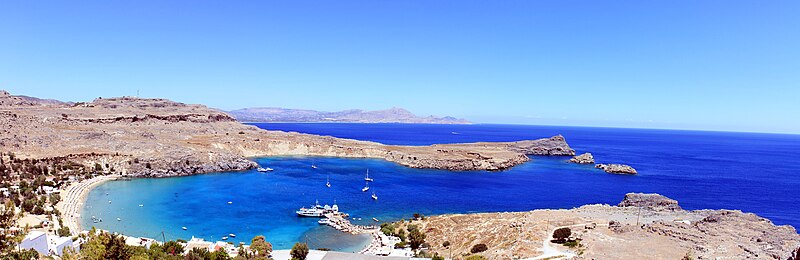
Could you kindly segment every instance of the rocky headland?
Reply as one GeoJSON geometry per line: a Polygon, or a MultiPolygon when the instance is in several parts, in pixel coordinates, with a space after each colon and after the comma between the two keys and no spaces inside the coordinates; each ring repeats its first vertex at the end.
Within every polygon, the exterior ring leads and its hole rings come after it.
{"type": "Polygon", "coordinates": [[[778,227],[768,220],[753,214],[732,210],[682,210],[676,201],[657,194],[638,194],[630,193],[618,206],[600,205],[588,205],[568,210],[537,210],[526,212],[510,212],[442,215],[427,217],[421,220],[403,221],[399,226],[417,225],[426,235],[426,241],[430,246],[429,250],[447,258],[460,259],[476,254],[492,259],[562,259],[558,256],[570,256],[576,259],[787,259],[800,245],[800,236],[794,228],[788,225],[778,227]],[[551,242],[553,230],[564,227],[571,228],[570,240],[577,242],[571,247],[551,242]],[[477,253],[469,252],[476,244],[485,244],[488,250],[477,253]]]}
{"type": "Polygon", "coordinates": [[[491,142],[421,146],[400,146],[292,132],[269,131],[240,123],[227,113],[200,105],[185,104],[168,100],[131,97],[111,98],[99,98],[89,102],[70,103],[12,95],[4,91],[0,91],[0,151],[14,153],[18,159],[25,160],[33,167],[72,171],[93,171],[143,177],[178,176],[212,172],[244,170],[257,167],[256,163],[247,158],[262,156],[297,155],[369,158],[380,158],[410,167],[460,171],[479,170],[502,170],[529,161],[528,155],[557,155],[570,156],[575,154],[562,136],[515,142],[491,142]]]}

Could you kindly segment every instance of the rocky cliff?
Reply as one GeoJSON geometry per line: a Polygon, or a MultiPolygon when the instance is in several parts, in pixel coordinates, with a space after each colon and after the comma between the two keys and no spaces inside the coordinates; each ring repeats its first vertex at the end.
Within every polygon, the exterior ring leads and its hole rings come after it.
{"type": "Polygon", "coordinates": [[[226,113],[200,105],[185,104],[163,99],[150,99],[130,97],[114,98],[99,98],[91,102],[68,103],[15,96],[3,92],[0,96],[0,131],[0,152],[14,152],[18,158],[34,160],[56,160],[53,158],[69,158],[70,162],[85,165],[84,171],[100,170],[106,172],[123,173],[138,176],[173,176],[222,171],[230,171],[250,169],[257,166],[248,157],[284,155],[298,155],[379,158],[410,167],[456,170],[501,170],[529,161],[528,155],[575,155],[562,136],[516,142],[449,144],[426,146],[396,146],[377,143],[289,132],[268,131],[240,123],[226,113]]]}

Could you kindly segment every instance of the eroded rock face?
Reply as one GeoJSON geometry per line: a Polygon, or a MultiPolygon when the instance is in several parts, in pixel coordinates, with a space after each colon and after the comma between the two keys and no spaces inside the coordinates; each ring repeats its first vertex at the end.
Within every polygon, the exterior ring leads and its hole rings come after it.
{"type": "Polygon", "coordinates": [[[604,170],[606,173],[617,174],[624,174],[633,175],[637,174],[637,171],[632,167],[628,165],[620,164],[598,164],[594,167],[604,170]]]}
{"type": "Polygon", "coordinates": [[[135,176],[158,177],[186,175],[224,171],[246,170],[258,166],[248,157],[292,155],[327,156],[357,158],[379,158],[409,167],[440,169],[459,171],[482,170],[503,170],[531,160],[525,155],[575,155],[562,136],[515,142],[492,142],[422,146],[401,146],[299,133],[263,130],[254,126],[241,124],[224,112],[199,105],[185,104],[164,99],[150,99],[133,97],[99,98],[91,102],[69,103],[12,95],[0,91],[0,152],[14,152],[20,158],[36,159],[49,158],[67,158],[72,162],[84,165],[83,169],[75,168],[79,172],[95,171],[94,163],[100,163],[106,173],[123,173],[135,176]]]}
{"type": "Polygon", "coordinates": [[[570,161],[571,162],[579,164],[593,164],[596,162],[595,161],[591,153],[586,153],[579,155],[571,158],[570,161]]]}
{"type": "Polygon", "coordinates": [[[682,210],[677,201],[664,196],[659,194],[651,193],[653,194],[637,193],[627,193],[624,198],[617,206],[620,207],[641,207],[656,211],[663,210],[669,210],[671,211],[682,210]]]}

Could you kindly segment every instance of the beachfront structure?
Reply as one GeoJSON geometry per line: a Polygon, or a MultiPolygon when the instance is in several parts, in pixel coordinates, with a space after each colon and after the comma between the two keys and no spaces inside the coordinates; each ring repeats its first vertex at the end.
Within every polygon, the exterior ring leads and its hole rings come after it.
{"type": "Polygon", "coordinates": [[[47,235],[46,233],[39,231],[33,231],[26,235],[23,241],[19,244],[19,248],[24,250],[33,249],[39,253],[46,256],[55,255],[61,256],[66,248],[72,248],[76,253],[79,249],[79,243],[75,243],[70,237],[61,237],[54,235],[47,235]]]}
{"type": "MultiPolygon", "coordinates": [[[[213,242],[206,241],[201,238],[192,237],[186,244],[184,248],[186,253],[190,252],[195,248],[201,249],[205,249],[210,252],[221,251],[225,251],[230,256],[234,257],[238,255],[238,248],[233,245],[226,242],[219,241],[213,242]]],[[[245,248],[249,248],[249,246],[245,246],[245,248]]]]}

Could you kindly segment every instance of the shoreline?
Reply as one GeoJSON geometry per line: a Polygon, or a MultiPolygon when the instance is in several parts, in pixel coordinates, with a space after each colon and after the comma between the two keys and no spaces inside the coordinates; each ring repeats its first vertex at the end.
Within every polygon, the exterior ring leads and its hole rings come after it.
{"type": "Polygon", "coordinates": [[[62,199],[56,206],[56,207],[61,213],[64,226],[68,227],[72,235],[75,235],[83,231],[80,222],[80,212],[89,192],[95,187],[105,182],[119,179],[123,177],[119,175],[102,175],[76,183],[74,183],[61,191],[62,199]]]}

